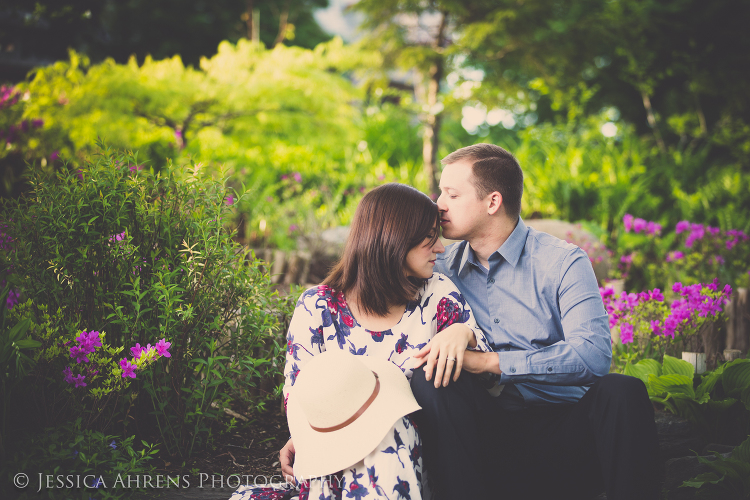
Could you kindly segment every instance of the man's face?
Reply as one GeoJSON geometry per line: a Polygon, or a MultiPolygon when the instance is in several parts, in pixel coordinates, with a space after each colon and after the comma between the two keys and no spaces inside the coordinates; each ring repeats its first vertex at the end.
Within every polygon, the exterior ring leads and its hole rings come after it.
{"type": "Polygon", "coordinates": [[[463,239],[470,240],[479,234],[486,223],[488,214],[486,201],[478,198],[476,188],[472,182],[473,174],[472,162],[463,160],[445,166],[442,172],[439,186],[441,190],[441,194],[437,200],[437,204],[441,214],[441,225],[444,238],[459,240],[463,239]]]}

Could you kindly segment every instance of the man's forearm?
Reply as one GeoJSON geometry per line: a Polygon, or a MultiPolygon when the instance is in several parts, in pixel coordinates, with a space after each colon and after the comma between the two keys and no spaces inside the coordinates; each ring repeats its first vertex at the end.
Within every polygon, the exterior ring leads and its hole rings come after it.
{"type": "Polygon", "coordinates": [[[497,353],[493,352],[484,352],[467,350],[464,354],[463,365],[463,370],[476,374],[489,373],[500,375],[501,373],[499,366],[498,357],[497,353]]]}

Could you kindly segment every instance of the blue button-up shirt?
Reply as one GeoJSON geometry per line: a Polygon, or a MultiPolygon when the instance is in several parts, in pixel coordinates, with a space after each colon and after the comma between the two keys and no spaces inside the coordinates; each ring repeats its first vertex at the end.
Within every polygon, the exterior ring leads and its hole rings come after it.
{"type": "Polygon", "coordinates": [[[504,244],[489,257],[489,270],[483,267],[467,241],[451,244],[438,259],[435,270],[448,276],[467,299],[481,328],[497,354],[501,375],[499,384],[516,384],[527,405],[574,402],[582,397],[594,381],[609,372],[611,360],[611,342],[608,319],[589,258],[585,252],[576,246],[529,227],[519,218],[518,224],[504,244]]]}

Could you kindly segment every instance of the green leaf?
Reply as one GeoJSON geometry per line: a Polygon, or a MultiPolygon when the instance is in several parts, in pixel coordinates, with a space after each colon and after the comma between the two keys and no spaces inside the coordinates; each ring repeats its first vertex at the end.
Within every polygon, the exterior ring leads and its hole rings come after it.
{"type": "Polygon", "coordinates": [[[750,363],[741,363],[730,366],[725,369],[721,379],[722,385],[726,394],[730,396],[739,398],[744,390],[750,387],[750,363]]]}
{"type": "Polygon", "coordinates": [[[692,383],[692,378],[695,371],[693,365],[688,362],[665,354],[663,361],[663,375],[672,374],[680,374],[691,378],[692,383]]]}
{"type": "Polygon", "coordinates": [[[689,480],[684,481],[680,487],[689,487],[700,488],[706,483],[716,484],[725,478],[721,477],[712,472],[701,474],[689,480]]]}
{"type": "Polygon", "coordinates": [[[732,451],[731,458],[750,464],[750,435],[745,441],[744,441],[732,451]]]}
{"type": "Polygon", "coordinates": [[[655,360],[646,358],[635,364],[626,364],[624,371],[625,375],[633,376],[638,378],[644,382],[648,387],[648,375],[651,374],[657,376],[661,375],[661,365],[655,360]]]}

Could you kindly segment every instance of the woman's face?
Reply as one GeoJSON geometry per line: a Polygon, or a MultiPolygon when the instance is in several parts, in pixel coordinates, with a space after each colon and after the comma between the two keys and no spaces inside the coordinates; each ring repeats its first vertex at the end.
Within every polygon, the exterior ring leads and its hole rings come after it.
{"type": "Polygon", "coordinates": [[[446,250],[439,238],[432,244],[430,234],[422,243],[412,248],[408,253],[406,257],[405,269],[407,276],[413,276],[418,278],[427,279],[432,276],[436,258],[438,253],[442,253],[446,250]]]}

